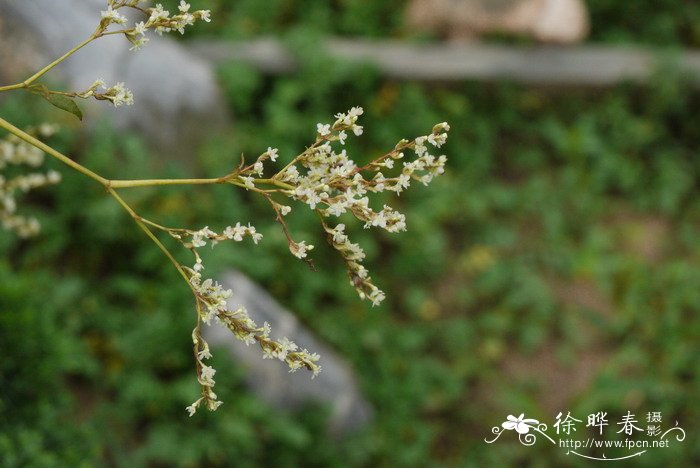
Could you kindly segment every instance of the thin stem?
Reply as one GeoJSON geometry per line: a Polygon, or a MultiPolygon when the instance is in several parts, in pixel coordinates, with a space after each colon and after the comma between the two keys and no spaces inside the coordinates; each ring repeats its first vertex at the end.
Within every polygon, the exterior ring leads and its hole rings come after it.
{"type": "Polygon", "coordinates": [[[253,179],[253,183],[258,184],[267,184],[279,187],[288,190],[292,190],[296,187],[295,186],[285,183],[273,178],[268,178],[270,179],[253,179]]]}
{"type": "MultiPolygon", "coordinates": [[[[154,179],[132,180],[115,180],[107,181],[112,188],[128,188],[147,187],[173,185],[200,185],[221,184],[228,183],[234,185],[245,186],[237,182],[235,177],[224,176],[219,178],[183,179],[154,179]]],[[[292,185],[271,178],[269,179],[253,179],[253,183],[258,184],[264,184],[276,186],[288,190],[295,189],[292,185]]]]}
{"type": "Polygon", "coordinates": [[[0,86],[0,92],[4,91],[8,91],[16,89],[20,89],[25,87],[27,86],[23,83],[16,83],[18,84],[4,86],[0,86]]]}
{"type": "Polygon", "coordinates": [[[197,185],[222,184],[227,182],[226,178],[203,178],[199,179],[155,179],[133,180],[114,180],[110,181],[110,186],[114,188],[125,188],[146,187],[172,185],[197,185]]]}
{"type": "Polygon", "coordinates": [[[107,190],[134,220],[138,225],[146,234],[158,247],[162,251],[175,267],[188,285],[192,288],[188,276],[185,272],[180,264],[171,253],[153,233],[143,221],[143,220],[118,194],[113,188],[108,187],[107,190]]]}
{"type": "Polygon", "coordinates": [[[109,185],[109,181],[105,178],[76,162],[32,136],[11,124],[2,118],[0,116],[0,126],[9,132],[28,143],[40,149],[51,156],[79,172],[91,178],[106,187],[109,185]]]}
{"type": "Polygon", "coordinates": [[[16,89],[25,88],[27,87],[67,58],[95,39],[100,35],[93,34],[85,40],[71,49],[63,55],[52,62],[22,82],[12,85],[0,87],[0,92],[16,89]]]}
{"type": "Polygon", "coordinates": [[[174,232],[186,232],[187,230],[188,229],[176,228],[170,228],[156,223],[149,220],[145,218],[141,217],[141,221],[148,225],[149,225],[155,228],[169,233],[174,232]]]}

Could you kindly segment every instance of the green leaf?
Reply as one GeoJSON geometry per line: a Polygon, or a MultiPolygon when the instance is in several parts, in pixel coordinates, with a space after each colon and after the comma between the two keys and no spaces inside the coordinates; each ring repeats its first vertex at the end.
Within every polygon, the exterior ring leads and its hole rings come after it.
{"type": "Polygon", "coordinates": [[[82,113],[78,106],[73,99],[63,95],[55,94],[42,95],[46,100],[54,106],[75,115],[78,119],[82,121],[82,113]]]}

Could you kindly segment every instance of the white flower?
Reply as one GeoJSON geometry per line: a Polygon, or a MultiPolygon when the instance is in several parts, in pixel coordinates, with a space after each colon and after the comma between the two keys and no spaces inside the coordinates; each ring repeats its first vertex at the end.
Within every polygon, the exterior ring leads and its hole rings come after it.
{"type": "Polygon", "coordinates": [[[216,371],[213,367],[205,365],[202,365],[200,373],[201,380],[207,383],[211,383],[212,384],[208,386],[213,386],[214,383],[213,378],[216,373],[216,371]]]}
{"type": "Polygon", "coordinates": [[[119,82],[105,91],[104,96],[110,100],[115,107],[126,104],[127,105],[132,105],[134,101],[132,92],[126,88],[123,82],[119,82]]]}
{"type": "Polygon", "coordinates": [[[300,174],[296,166],[291,166],[283,173],[283,177],[282,177],[284,181],[293,182],[297,182],[299,179],[300,174]]]}
{"type": "Polygon", "coordinates": [[[415,151],[418,156],[421,156],[427,152],[427,148],[424,144],[427,139],[427,137],[423,136],[415,139],[415,151]]]}
{"type": "Polygon", "coordinates": [[[191,417],[195,414],[198,407],[203,398],[200,398],[189,406],[185,407],[188,412],[190,417],[191,417]]]}
{"type": "Polygon", "coordinates": [[[256,232],[256,228],[252,226],[249,224],[247,229],[248,233],[252,238],[255,244],[256,244],[263,238],[262,234],[256,232]]]}
{"type": "Polygon", "coordinates": [[[336,202],[330,204],[326,211],[329,215],[339,216],[347,211],[344,203],[340,202],[336,202]]]}
{"type": "Polygon", "coordinates": [[[210,16],[210,10],[201,10],[195,13],[200,17],[200,19],[206,22],[210,22],[211,21],[210,16]]]}
{"type": "Polygon", "coordinates": [[[255,187],[253,180],[254,180],[253,177],[249,176],[240,176],[240,178],[244,183],[245,188],[247,189],[251,189],[255,187]]]}
{"type": "Polygon", "coordinates": [[[189,11],[191,5],[187,3],[183,0],[181,0],[179,5],[178,8],[180,12],[185,13],[189,11]]]}
{"type": "Polygon", "coordinates": [[[368,297],[372,303],[373,307],[378,305],[385,299],[385,295],[384,292],[375,287],[369,295],[368,297]]]}
{"type": "MultiPolygon", "coordinates": [[[[206,244],[206,242],[201,234],[197,233],[194,233],[192,239],[192,246],[196,248],[200,247],[204,247],[206,244]]],[[[197,271],[199,270],[194,270],[197,271]]]]}
{"type": "Polygon", "coordinates": [[[443,133],[439,134],[433,134],[429,135],[427,139],[429,143],[437,147],[441,147],[442,145],[446,143],[447,138],[447,134],[446,133],[443,133]]]}
{"type": "Polygon", "coordinates": [[[271,161],[276,161],[278,157],[278,149],[269,147],[268,146],[267,153],[271,161]]]}
{"type": "Polygon", "coordinates": [[[327,135],[331,133],[331,128],[330,124],[326,124],[318,123],[317,126],[317,133],[322,136],[323,136],[327,135]]]}
{"type": "Polygon", "coordinates": [[[106,89],[106,82],[102,78],[95,80],[90,87],[90,89],[96,89],[99,87],[103,87],[101,88],[106,89]]]}
{"type": "Polygon", "coordinates": [[[223,403],[224,402],[210,399],[207,402],[208,409],[211,411],[216,411],[223,403]]]}
{"type": "Polygon", "coordinates": [[[237,223],[235,227],[228,226],[224,231],[224,235],[228,238],[237,241],[242,241],[243,237],[246,232],[246,228],[237,223]]]}
{"type": "Polygon", "coordinates": [[[357,106],[350,109],[349,113],[348,111],[348,116],[353,117],[358,117],[364,113],[364,111],[362,107],[357,106]]]}
{"type": "Polygon", "coordinates": [[[127,22],[127,18],[120,14],[110,6],[106,11],[101,11],[101,16],[103,20],[108,20],[108,24],[110,23],[123,24],[127,22]]]}
{"type": "Polygon", "coordinates": [[[301,241],[303,242],[297,243],[292,242],[290,245],[290,250],[293,255],[300,259],[307,257],[307,252],[313,249],[315,247],[312,245],[307,245],[305,241],[301,241]]]}
{"type": "Polygon", "coordinates": [[[347,138],[347,135],[345,131],[340,131],[338,134],[338,139],[340,142],[340,143],[344,145],[347,138]]]}
{"type": "Polygon", "coordinates": [[[134,34],[138,34],[145,35],[147,29],[145,24],[142,20],[141,22],[135,24],[134,30],[134,34]]]}

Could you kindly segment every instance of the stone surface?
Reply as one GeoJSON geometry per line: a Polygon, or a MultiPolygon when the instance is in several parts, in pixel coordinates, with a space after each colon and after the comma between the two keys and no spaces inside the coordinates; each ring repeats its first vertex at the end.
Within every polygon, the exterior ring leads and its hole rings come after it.
{"type": "MultiPolygon", "coordinates": [[[[47,77],[52,82],[63,82],[68,89],[78,91],[86,88],[98,77],[110,84],[123,81],[134,93],[135,105],[115,109],[103,102],[86,101],[78,103],[86,110],[86,123],[95,122],[97,116],[112,119],[119,128],[134,128],[146,135],[146,139],[158,153],[188,163],[193,162],[196,149],[208,135],[207,130],[214,132],[222,130],[229,121],[227,111],[210,64],[202,60],[165,34],[162,38],[150,33],[151,42],[139,51],[130,51],[131,44],[121,35],[104,37],[88,45],[68,59],[47,77]]],[[[0,0],[0,17],[11,35],[3,37],[0,53],[13,58],[9,62],[14,70],[36,69],[38,61],[44,64],[66,52],[92,33],[99,22],[100,12],[105,8],[103,0],[0,0]],[[24,40],[28,36],[32,38],[30,45],[24,40]],[[22,62],[25,57],[29,63],[25,66],[22,62]],[[20,52],[11,53],[16,46],[20,52]]],[[[25,76],[14,72],[2,73],[18,81],[25,76]]]]}
{"type": "Polygon", "coordinates": [[[583,0],[413,0],[409,5],[406,15],[407,22],[410,27],[435,33],[453,39],[469,39],[493,32],[530,36],[542,42],[553,43],[578,43],[587,36],[589,27],[588,13],[583,0]]]}
{"type": "Polygon", "coordinates": [[[286,336],[301,347],[320,354],[322,371],[316,378],[312,379],[310,373],[302,370],[290,374],[286,365],[278,360],[263,359],[261,349],[256,345],[247,346],[234,338],[228,329],[215,325],[203,329],[204,336],[210,345],[223,346],[229,351],[234,361],[246,368],[248,384],[269,403],[281,409],[294,409],[312,400],[331,407],[330,430],[338,435],[363,426],[371,419],[373,411],[358,389],[351,367],[341,356],[311,334],[294,315],[285,309],[259,286],[239,272],[231,271],[222,276],[222,285],[233,290],[233,304],[240,304],[246,307],[252,319],[260,325],[266,321],[270,323],[273,337],[278,338],[286,336]]]}

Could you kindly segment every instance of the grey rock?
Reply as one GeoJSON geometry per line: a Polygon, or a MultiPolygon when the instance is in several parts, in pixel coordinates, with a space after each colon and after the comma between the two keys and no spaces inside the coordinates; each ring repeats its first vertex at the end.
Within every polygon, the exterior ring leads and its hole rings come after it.
{"type": "Polygon", "coordinates": [[[204,328],[204,336],[210,345],[224,346],[235,361],[247,369],[247,381],[251,388],[266,401],[279,409],[295,409],[312,400],[331,407],[330,432],[340,435],[361,427],[371,420],[374,411],[360,392],[351,367],[341,356],[311,334],[294,315],[285,309],[259,286],[240,272],[230,271],[223,275],[222,285],[234,291],[234,302],[246,307],[252,319],[259,325],[266,321],[270,323],[273,337],[287,337],[301,347],[321,354],[322,372],[312,380],[310,373],[301,370],[290,374],[286,365],[278,360],[263,359],[261,349],[256,345],[247,346],[234,338],[228,329],[215,325],[204,328]]]}

